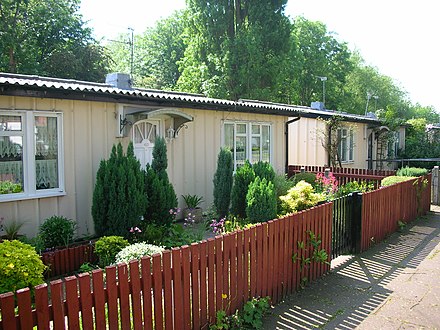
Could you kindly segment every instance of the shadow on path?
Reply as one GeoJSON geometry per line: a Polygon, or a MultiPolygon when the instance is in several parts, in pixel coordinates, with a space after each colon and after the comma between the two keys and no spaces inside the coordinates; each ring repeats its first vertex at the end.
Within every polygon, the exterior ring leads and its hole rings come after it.
{"type": "MultiPolygon", "coordinates": [[[[412,222],[403,232],[394,234],[384,241],[374,246],[369,250],[356,256],[341,257],[335,260],[340,264],[332,268],[331,272],[299,292],[290,296],[283,302],[275,307],[271,316],[265,318],[264,329],[352,329],[360,325],[373,311],[384,303],[397,287],[404,285],[417,270],[418,265],[431,253],[440,242],[440,212],[430,212],[428,215],[412,222]]],[[[417,291],[417,287],[407,289],[417,291]]],[[[388,327],[383,323],[383,328],[388,327]]]]}

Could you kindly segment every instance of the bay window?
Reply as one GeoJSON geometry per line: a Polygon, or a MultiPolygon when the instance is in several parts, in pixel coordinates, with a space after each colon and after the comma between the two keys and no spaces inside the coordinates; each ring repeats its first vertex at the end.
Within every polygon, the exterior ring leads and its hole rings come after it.
{"type": "Polygon", "coordinates": [[[64,192],[62,166],[62,145],[61,141],[62,133],[62,115],[59,113],[31,111],[14,112],[0,111],[0,200],[10,200],[26,198],[34,198],[55,195],[64,192]]]}
{"type": "Polygon", "coordinates": [[[242,122],[224,122],[224,138],[223,145],[232,152],[234,165],[234,170],[235,170],[244,164],[247,159],[252,163],[255,163],[259,161],[271,162],[272,151],[271,146],[271,125],[266,123],[242,122]]]}

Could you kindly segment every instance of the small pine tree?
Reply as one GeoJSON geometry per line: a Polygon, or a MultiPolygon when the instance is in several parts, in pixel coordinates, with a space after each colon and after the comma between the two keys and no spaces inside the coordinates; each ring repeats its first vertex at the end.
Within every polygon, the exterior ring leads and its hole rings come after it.
{"type": "Polygon", "coordinates": [[[276,195],[273,183],[264,179],[256,178],[249,186],[248,192],[246,197],[247,205],[246,210],[246,214],[248,218],[251,222],[262,222],[270,220],[276,218],[277,212],[277,202],[276,195]]]}
{"type": "Polygon", "coordinates": [[[246,161],[244,165],[237,170],[235,175],[234,180],[231,197],[231,213],[236,216],[240,218],[246,218],[246,197],[248,190],[249,184],[255,180],[255,173],[249,161],[246,161]]]}
{"type": "Polygon", "coordinates": [[[261,179],[266,178],[267,181],[274,182],[276,173],[275,172],[271,164],[267,162],[260,161],[258,162],[253,164],[252,167],[255,173],[256,178],[257,176],[261,178],[261,179]]]}
{"type": "Polygon", "coordinates": [[[148,204],[148,200],[144,190],[144,174],[140,167],[140,163],[135,159],[132,142],[128,145],[127,155],[124,155],[122,145],[119,143],[117,147],[113,146],[110,157],[107,161],[103,160],[99,166],[93,197],[92,214],[94,221],[96,234],[100,236],[107,235],[116,235],[128,237],[129,232],[129,228],[138,225],[141,217],[143,215],[148,204]]]}
{"type": "Polygon", "coordinates": [[[230,150],[222,148],[219,153],[217,161],[217,169],[215,173],[213,182],[214,184],[214,205],[218,215],[222,217],[226,216],[228,212],[231,199],[231,194],[233,178],[233,165],[232,154],[230,150]]]}
{"type": "Polygon", "coordinates": [[[149,205],[144,216],[148,223],[153,223],[159,225],[163,225],[170,226],[174,216],[168,212],[172,209],[177,207],[177,198],[173,187],[169,180],[166,169],[167,169],[167,151],[165,139],[161,137],[156,139],[153,151],[153,160],[151,166],[147,164],[147,168],[145,178],[145,189],[149,199],[149,205]]]}

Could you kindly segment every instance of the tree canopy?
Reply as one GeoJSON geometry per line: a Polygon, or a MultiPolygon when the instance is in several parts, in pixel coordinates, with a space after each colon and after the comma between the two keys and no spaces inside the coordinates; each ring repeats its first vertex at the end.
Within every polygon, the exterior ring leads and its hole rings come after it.
{"type": "Polygon", "coordinates": [[[78,12],[80,0],[1,0],[0,5],[0,70],[13,73],[34,74],[95,81],[103,80],[108,67],[109,59],[104,49],[97,41],[92,38],[92,31],[85,26],[81,16],[78,12]]]}

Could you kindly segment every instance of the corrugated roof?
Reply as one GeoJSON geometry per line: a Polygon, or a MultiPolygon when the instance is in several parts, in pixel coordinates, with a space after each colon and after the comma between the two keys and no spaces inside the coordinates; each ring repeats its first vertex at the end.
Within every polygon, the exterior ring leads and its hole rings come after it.
{"type": "Polygon", "coordinates": [[[213,106],[231,111],[232,108],[238,111],[269,113],[287,116],[320,117],[328,118],[334,115],[339,115],[349,120],[373,123],[378,123],[377,119],[369,117],[328,110],[317,110],[310,107],[281,104],[254,100],[241,100],[235,101],[205,97],[204,95],[179,92],[137,88],[129,89],[123,89],[117,88],[105,83],[98,83],[74,80],[27,75],[0,73],[0,88],[0,94],[5,90],[4,86],[13,86],[20,89],[24,89],[56,91],[64,91],[76,93],[85,93],[92,95],[106,96],[110,98],[114,98],[116,102],[121,102],[121,98],[126,98],[153,101],[157,101],[163,103],[175,103],[191,105],[197,105],[204,108],[209,109],[213,106]]]}

